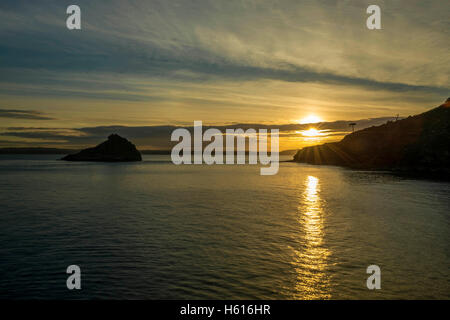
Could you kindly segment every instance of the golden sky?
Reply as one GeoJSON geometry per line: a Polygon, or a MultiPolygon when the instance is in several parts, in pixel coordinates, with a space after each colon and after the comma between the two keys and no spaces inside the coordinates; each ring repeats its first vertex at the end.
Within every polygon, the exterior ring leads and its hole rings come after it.
{"type": "MultiPolygon", "coordinates": [[[[312,115],[324,122],[413,115],[436,106],[449,96],[449,2],[436,0],[426,2],[413,0],[391,1],[312,0],[308,1],[206,1],[77,1],[82,13],[82,30],[66,30],[66,4],[59,1],[7,1],[0,4],[0,146],[23,145],[45,145],[68,146],[77,144],[68,138],[72,135],[90,135],[89,131],[76,129],[110,126],[142,127],[175,125],[192,126],[194,119],[209,125],[223,125],[235,123],[280,124],[298,123],[312,115]],[[367,30],[366,25],[366,7],[371,4],[380,5],[382,12],[382,30],[367,30]]],[[[315,141],[300,134],[283,138],[281,149],[300,147],[315,141]]],[[[342,132],[341,128],[323,132],[321,140],[342,138],[335,132],[342,132]]],[[[158,147],[142,139],[140,143],[146,147],[158,147]]]]}

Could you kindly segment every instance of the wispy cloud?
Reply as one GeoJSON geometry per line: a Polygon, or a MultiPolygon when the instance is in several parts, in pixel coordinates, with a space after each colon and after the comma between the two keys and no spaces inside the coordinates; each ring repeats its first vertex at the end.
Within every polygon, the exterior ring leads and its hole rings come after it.
{"type": "Polygon", "coordinates": [[[108,1],[77,0],[82,12],[82,31],[68,31],[65,26],[67,3],[53,0],[43,2],[16,0],[3,0],[0,5],[0,96],[22,103],[27,95],[30,110],[35,99],[49,106],[59,119],[64,110],[67,118],[82,114],[87,118],[102,118],[114,114],[117,119],[131,118],[146,119],[149,113],[156,118],[177,121],[217,117],[218,121],[252,121],[275,117],[282,120],[311,111],[328,114],[335,120],[356,111],[357,116],[381,116],[381,109],[385,108],[385,115],[399,112],[412,113],[415,109],[428,107],[448,96],[450,67],[450,26],[448,18],[450,2],[438,0],[403,0],[395,1],[375,0],[294,0],[266,1],[241,0],[219,1],[114,0],[108,1]],[[370,31],[365,27],[366,9],[369,4],[379,4],[382,9],[382,30],[370,31]]]}
{"type": "MultiPolygon", "coordinates": [[[[63,147],[84,147],[99,143],[112,133],[116,133],[129,139],[142,148],[165,149],[169,149],[174,143],[170,141],[171,132],[178,127],[172,125],[154,126],[143,126],[135,127],[115,125],[113,126],[100,126],[94,127],[72,128],[18,127],[7,127],[0,135],[4,137],[11,137],[23,139],[22,144],[29,140],[28,144],[31,146],[44,144],[63,147]]],[[[341,137],[349,132],[349,121],[341,120],[342,121],[326,122],[314,124],[265,124],[253,123],[233,124],[218,126],[213,126],[225,133],[227,129],[234,129],[241,128],[245,130],[251,128],[258,130],[261,129],[278,129],[280,132],[280,137],[293,137],[302,138],[301,130],[307,130],[312,126],[324,132],[322,138],[331,137],[341,137]]],[[[382,117],[384,118],[362,119],[357,121],[357,129],[362,129],[370,126],[382,124],[394,118],[382,117]]],[[[189,131],[193,132],[193,126],[185,126],[189,131]]],[[[211,128],[211,126],[205,125],[204,130],[211,128]]]]}
{"type": "Polygon", "coordinates": [[[30,120],[52,120],[55,118],[52,118],[38,111],[28,110],[3,109],[0,109],[0,117],[3,118],[25,119],[30,120]]]}
{"type": "MultiPolygon", "coordinates": [[[[375,89],[402,91],[416,90],[441,93],[448,89],[448,46],[449,27],[447,14],[450,5],[442,1],[430,1],[425,9],[420,1],[398,1],[394,4],[382,0],[384,29],[380,32],[368,32],[364,26],[366,1],[231,1],[223,2],[202,0],[191,3],[175,1],[116,1],[104,2],[79,0],[83,15],[83,31],[71,32],[64,28],[64,3],[49,0],[45,5],[19,1],[5,1],[1,22],[3,30],[0,34],[3,40],[0,49],[3,67],[38,69],[72,72],[114,72],[181,79],[187,75],[179,71],[190,71],[188,79],[222,79],[243,80],[270,79],[299,82],[311,82],[363,86],[375,89]],[[414,34],[414,41],[408,40],[410,34],[414,34]]],[[[7,81],[15,72],[7,72],[2,78],[7,81]]]]}

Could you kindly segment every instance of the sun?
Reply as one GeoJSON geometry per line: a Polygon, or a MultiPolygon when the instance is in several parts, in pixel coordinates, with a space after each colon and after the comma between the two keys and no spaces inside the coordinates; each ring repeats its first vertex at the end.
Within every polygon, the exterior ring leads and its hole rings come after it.
{"type": "Polygon", "coordinates": [[[321,118],[315,115],[311,114],[306,117],[297,121],[301,124],[303,124],[318,123],[324,121],[321,118]]]}
{"type": "Polygon", "coordinates": [[[308,137],[315,137],[321,135],[321,132],[318,130],[314,128],[310,128],[307,130],[305,130],[301,132],[302,135],[308,137]]]}

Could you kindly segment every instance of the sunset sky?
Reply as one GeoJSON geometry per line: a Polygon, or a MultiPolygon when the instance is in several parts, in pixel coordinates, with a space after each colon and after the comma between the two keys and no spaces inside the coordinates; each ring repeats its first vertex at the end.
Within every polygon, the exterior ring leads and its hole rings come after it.
{"type": "MultiPolygon", "coordinates": [[[[173,126],[192,126],[194,119],[215,126],[237,123],[277,126],[304,123],[304,118],[322,121],[320,141],[340,138],[349,130],[346,121],[359,121],[361,126],[382,123],[388,117],[414,115],[436,106],[449,97],[450,35],[450,2],[441,0],[423,1],[410,0],[386,1],[370,0],[212,1],[203,0],[119,1],[78,0],[74,1],[17,1],[1,0],[0,8],[0,147],[19,146],[82,146],[102,141],[113,130],[123,134],[143,148],[164,148],[164,143],[157,134],[169,132],[173,126]],[[366,8],[371,4],[380,5],[382,12],[382,30],[368,30],[366,26],[366,8]],[[66,7],[75,3],[81,7],[82,30],[67,30],[66,25],[66,7]]],[[[287,126],[281,150],[315,143],[308,126],[295,128],[287,126]]]]}

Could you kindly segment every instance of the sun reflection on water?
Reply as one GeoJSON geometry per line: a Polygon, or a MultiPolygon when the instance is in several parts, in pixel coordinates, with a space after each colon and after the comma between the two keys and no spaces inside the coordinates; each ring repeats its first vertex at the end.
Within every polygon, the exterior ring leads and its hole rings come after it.
{"type": "Polygon", "coordinates": [[[319,178],[312,176],[307,176],[305,183],[305,190],[302,195],[302,203],[299,208],[300,215],[299,220],[300,226],[303,232],[303,236],[300,248],[294,252],[296,253],[294,263],[297,274],[297,281],[294,299],[324,299],[331,298],[329,291],[329,278],[326,272],[328,264],[327,259],[330,253],[328,249],[324,247],[323,243],[324,239],[324,212],[320,195],[320,187],[319,178]]]}

